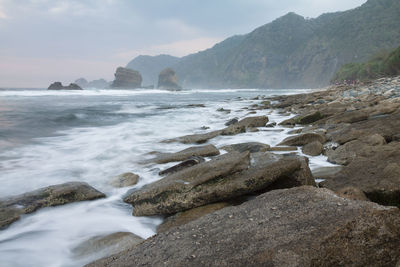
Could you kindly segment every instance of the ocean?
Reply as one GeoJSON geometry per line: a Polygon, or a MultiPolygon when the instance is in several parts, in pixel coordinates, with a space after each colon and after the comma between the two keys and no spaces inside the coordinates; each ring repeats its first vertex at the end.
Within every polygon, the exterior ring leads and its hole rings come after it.
{"type": "MultiPolygon", "coordinates": [[[[246,108],[261,101],[253,99],[260,95],[266,96],[301,93],[308,90],[260,90],[256,89],[194,90],[174,92],[158,90],[103,90],[89,89],[81,91],[50,91],[43,89],[0,89],[0,198],[23,193],[43,187],[71,181],[85,181],[108,196],[104,199],[42,209],[23,217],[5,230],[0,231],[0,266],[79,266],[89,262],[92,258],[75,258],[71,250],[78,244],[94,236],[122,231],[131,232],[143,238],[147,238],[155,234],[157,226],[162,222],[162,217],[132,217],[132,207],[122,201],[122,197],[129,189],[138,188],[161,178],[157,172],[175,164],[153,165],[142,165],[141,161],[152,158],[151,151],[176,152],[191,146],[177,143],[166,143],[161,141],[184,135],[221,129],[229,119],[267,114],[271,122],[279,122],[290,117],[268,110],[258,110],[256,114],[250,114],[246,108]],[[108,183],[111,178],[125,172],[132,172],[141,176],[138,185],[126,188],[113,188],[108,183]],[[216,111],[220,108],[229,109],[231,113],[216,111]]],[[[219,147],[228,144],[253,141],[275,145],[288,136],[289,129],[279,127],[262,129],[258,132],[214,138],[208,142],[219,147]]],[[[324,156],[311,158],[310,167],[330,166],[324,156]]]]}

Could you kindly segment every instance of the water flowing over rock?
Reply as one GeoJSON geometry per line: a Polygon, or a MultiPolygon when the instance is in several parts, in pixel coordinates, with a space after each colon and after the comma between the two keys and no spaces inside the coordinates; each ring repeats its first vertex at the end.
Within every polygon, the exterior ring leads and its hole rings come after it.
{"type": "Polygon", "coordinates": [[[105,197],[105,195],[87,184],[83,182],[70,182],[62,184],[55,185],[39,189],[34,191],[0,200],[0,228],[7,226],[20,218],[20,215],[31,213],[41,208],[66,204],[79,201],[92,200],[105,197]]]}
{"type": "Polygon", "coordinates": [[[115,88],[126,88],[130,89],[141,88],[142,78],[139,72],[128,68],[118,67],[115,74],[115,79],[110,87],[115,88]]]}
{"type": "Polygon", "coordinates": [[[104,257],[110,256],[111,255],[125,250],[141,243],[143,239],[129,232],[118,232],[113,234],[96,236],[85,241],[80,244],[72,250],[73,256],[76,258],[88,258],[92,260],[98,259],[104,257]]]}
{"type": "Polygon", "coordinates": [[[158,83],[158,87],[159,89],[176,90],[181,90],[182,88],[178,83],[178,78],[174,70],[170,68],[165,68],[159,75],[158,83]]]}
{"type": "Polygon", "coordinates": [[[136,174],[128,172],[129,173],[124,173],[120,175],[113,178],[113,179],[108,183],[114,187],[118,188],[131,186],[137,184],[139,179],[139,176],[136,174]]]}
{"type": "Polygon", "coordinates": [[[87,265],[91,267],[110,266],[395,266],[400,257],[400,210],[393,207],[385,207],[366,201],[354,201],[339,197],[329,190],[310,187],[299,187],[290,189],[271,191],[238,206],[223,208],[189,223],[159,234],[130,249],[87,265]]]}

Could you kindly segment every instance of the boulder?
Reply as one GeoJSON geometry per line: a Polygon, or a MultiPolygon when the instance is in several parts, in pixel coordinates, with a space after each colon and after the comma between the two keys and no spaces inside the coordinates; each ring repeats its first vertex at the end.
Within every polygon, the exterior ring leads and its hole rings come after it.
{"type": "Polygon", "coordinates": [[[225,126],[228,126],[238,123],[238,119],[236,118],[234,118],[225,123],[225,126]]]}
{"type": "Polygon", "coordinates": [[[87,267],[116,266],[395,266],[400,259],[400,211],[396,208],[383,207],[367,201],[354,201],[339,197],[329,190],[310,187],[299,187],[290,189],[272,191],[264,194],[239,206],[229,207],[216,211],[189,223],[151,237],[139,245],[115,255],[90,263],[87,267]]]}
{"type": "Polygon", "coordinates": [[[209,140],[218,136],[221,134],[221,131],[219,130],[210,132],[206,133],[200,134],[195,134],[183,136],[176,138],[163,141],[167,143],[174,142],[179,142],[185,144],[201,144],[205,143],[209,140]]]}
{"type": "Polygon", "coordinates": [[[114,88],[127,88],[131,89],[140,88],[141,86],[142,81],[142,77],[138,71],[134,70],[128,68],[118,67],[115,74],[115,80],[112,82],[111,87],[114,88]]]}
{"type": "Polygon", "coordinates": [[[163,223],[157,227],[157,231],[158,233],[166,231],[184,224],[186,224],[199,218],[203,216],[232,205],[226,202],[219,202],[191,209],[186,211],[180,212],[165,219],[163,223]]]}
{"type": "Polygon", "coordinates": [[[180,142],[186,144],[201,144],[206,142],[211,139],[221,135],[234,135],[246,132],[246,128],[262,127],[265,126],[268,121],[268,116],[256,116],[254,117],[248,117],[241,120],[236,123],[232,124],[227,127],[223,129],[201,134],[188,135],[172,139],[167,140],[163,141],[168,143],[172,142],[180,142]]]}
{"type": "Polygon", "coordinates": [[[344,165],[348,165],[352,161],[358,157],[362,156],[364,157],[368,157],[374,154],[373,147],[365,143],[358,140],[353,140],[342,145],[333,150],[331,149],[327,150],[326,153],[329,162],[336,164],[344,165]]]}
{"type": "Polygon", "coordinates": [[[237,123],[238,125],[243,126],[247,128],[256,127],[265,127],[269,120],[267,116],[254,116],[252,117],[247,117],[241,120],[237,123]]]}
{"type": "Polygon", "coordinates": [[[165,68],[167,69],[162,70],[160,74],[159,73],[158,84],[158,88],[162,89],[173,90],[181,90],[182,88],[178,83],[178,78],[174,70],[170,68],[165,68]]]}
{"type": "Polygon", "coordinates": [[[269,148],[269,151],[286,152],[291,151],[296,151],[299,149],[296,147],[289,146],[287,147],[273,147],[269,148]]]}
{"type": "Polygon", "coordinates": [[[314,142],[309,143],[304,146],[303,145],[302,152],[305,154],[311,156],[316,156],[320,155],[323,151],[324,148],[322,144],[318,141],[314,141],[314,142]]]}
{"type": "Polygon", "coordinates": [[[349,123],[353,123],[363,121],[368,119],[369,115],[369,114],[364,111],[366,110],[356,110],[352,111],[349,111],[339,114],[333,116],[329,118],[326,122],[326,124],[330,124],[349,123]]]}
{"type": "Polygon", "coordinates": [[[169,162],[173,162],[184,161],[192,157],[198,156],[201,157],[206,157],[215,156],[220,154],[219,150],[213,145],[204,145],[206,146],[201,146],[191,147],[175,153],[162,153],[157,155],[157,157],[149,161],[151,161],[160,164],[168,163],[169,162]]]}
{"type": "Polygon", "coordinates": [[[132,190],[128,192],[124,198],[124,201],[134,206],[133,213],[136,216],[144,216],[166,214],[171,214],[218,201],[215,197],[207,198],[207,191],[200,189],[201,185],[212,188],[221,178],[242,170],[247,169],[250,163],[249,152],[240,154],[236,153],[225,154],[209,161],[190,167],[176,173],[169,175],[164,178],[146,186],[139,190],[132,190]],[[204,195],[202,199],[201,193],[204,195]]]}
{"type": "Polygon", "coordinates": [[[71,84],[67,86],[63,86],[61,82],[53,82],[48,88],[48,90],[82,90],[82,88],[78,85],[74,83],[71,83],[71,84]]]}
{"type": "Polygon", "coordinates": [[[8,198],[0,199],[0,228],[7,226],[20,218],[20,215],[31,213],[41,208],[62,205],[74,202],[81,201],[92,200],[105,197],[105,195],[87,184],[83,182],[70,182],[62,184],[55,185],[39,189],[26,193],[8,198]]]}
{"type": "Polygon", "coordinates": [[[108,183],[114,187],[118,188],[131,186],[137,184],[139,179],[139,176],[136,174],[129,172],[127,172],[113,178],[112,179],[112,180],[108,183]]]}
{"type": "Polygon", "coordinates": [[[222,149],[230,153],[233,152],[237,152],[241,153],[247,151],[248,151],[251,153],[260,152],[264,152],[269,150],[270,148],[270,146],[266,144],[255,142],[250,142],[246,143],[242,143],[230,145],[225,146],[220,149],[222,149]]]}
{"type": "Polygon", "coordinates": [[[369,147],[367,151],[361,152],[346,166],[339,172],[329,177],[326,177],[326,180],[320,183],[321,186],[337,191],[343,188],[351,186],[359,189],[364,192],[369,199],[380,204],[385,205],[400,206],[400,142],[392,142],[386,145],[369,147]]]}
{"type": "Polygon", "coordinates": [[[228,153],[223,155],[208,162],[202,163],[166,177],[137,191],[129,191],[123,201],[132,204],[134,208],[133,213],[137,216],[145,216],[165,214],[171,214],[211,203],[223,201],[245,195],[265,190],[270,190],[295,186],[315,184],[307,163],[305,159],[301,157],[287,157],[279,155],[260,153],[254,155],[250,164],[249,152],[242,153],[228,153]]]}
{"type": "Polygon", "coordinates": [[[169,168],[159,172],[159,175],[163,175],[170,174],[180,171],[186,168],[191,167],[200,163],[205,162],[205,159],[201,157],[196,156],[194,157],[190,157],[189,159],[182,162],[169,168]]]}
{"type": "Polygon", "coordinates": [[[320,120],[324,118],[324,116],[318,111],[314,111],[316,112],[312,112],[304,115],[295,116],[297,117],[293,118],[295,123],[295,124],[299,124],[303,125],[306,124],[310,124],[320,120]]]}
{"type": "Polygon", "coordinates": [[[127,249],[137,245],[145,240],[129,232],[118,232],[107,235],[101,235],[93,237],[83,242],[71,250],[74,258],[85,258],[89,257],[92,261],[93,260],[109,256],[127,249]]]}
{"type": "Polygon", "coordinates": [[[400,132],[400,113],[395,113],[393,114],[370,118],[367,120],[355,123],[348,125],[340,125],[331,129],[328,129],[327,136],[328,140],[343,144],[350,141],[372,135],[377,134],[381,136],[388,142],[396,139],[396,135],[400,132]]]}
{"type": "Polygon", "coordinates": [[[302,134],[294,136],[289,137],[285,139],[280,143],[279,142],[278,146],[301,146],[317,141],[323,144],[325,143],[326,139],[324,135],[320,133],[304,133],[306,134],[302,134]]]}

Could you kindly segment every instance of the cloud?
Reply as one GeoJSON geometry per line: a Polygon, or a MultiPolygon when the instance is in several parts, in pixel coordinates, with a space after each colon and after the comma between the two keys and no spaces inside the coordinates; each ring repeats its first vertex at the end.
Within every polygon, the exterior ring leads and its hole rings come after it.
{"type": "Polygon", "coordinates": [[[202,37],[186,40],[182,40],[163,44],[155,45],[146,48],[123,51],[115,54],[115,57],[124,60],[130,60],[139,55],[151,55],[168,54],[181,57],[189,54],[198,52],[207,49],[211,47],[217,43],[223,40],[223,38],[207,37],[202,37]]]}
{"type": "Polygon", "coordinates": [[[8,17],[5,12],[4,9],[3,5],[3,1],[0,0],[0,19],[7,19],[8,17]]]}

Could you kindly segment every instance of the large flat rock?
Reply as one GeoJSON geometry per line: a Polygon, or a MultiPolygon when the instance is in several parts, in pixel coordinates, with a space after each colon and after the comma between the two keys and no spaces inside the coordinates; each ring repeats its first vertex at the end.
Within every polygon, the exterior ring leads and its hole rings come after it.
{"type": "Polygon", "coordinates": [[[252,154],[250,163],[250,152],[236,153],[225,154],[210,161],[199,164],[168,176],[139,190],[133,191],[129,191],[123,201],[134,205],[133,213],[137,216],[145,216],[165,214],[171,214],[212,203],[227,200],[240,196],[250,194],[264,190],[270,190],[278,188],[285,188],[304,185],[314,185],[315,183],[307,163],[305,159],[301,157],[287,157],[266,153],[258,153],[252,154]]]}
{"type": "Polygon", "coordinates": [[[350,200],[336,196],[331,190],[309,187],[299,187],[291,189],[277,190],[262,195],[239,206],[229,207],[214,212],[189,223],[159,234],[130,249],[87,265],[91,267],[110,266],[396,266],[400,258],[400,212],[398,208],[380,206],[371,202],[350,200]]]}
{"type": "Polygon", "coordinates": [[[367,196],[371,200],[384,205],[396,205],[400,207],[400,142],[392,142],[382,146],[371,146],[366,150],[359,153],[358,156],[353,158],[351,162],[338,173],[324,178],[327,179],[321,183],[322,186],[336,191],[349,186],[357,188],[364,192],[367,196]]]}
{"type": "Polygon", "coordinates": [[[189,159],[190,157],[197,156],[206,157],[211,156],[215,156],[220,154],[219,150],[213,145],[203,145],[205,146],[201,146],[191,147],[175,153],[162,153],[158,155],[155,159],[151,160],[159,164],[182,161],[189,159]]]}
{"type": "Polygon", "coordinates": [[[41,208],[66,204],[79,201],[92,200],[105,197],[105,195],[87,184],[83,182],[70,182],[62,184],[55,185],[39,189],[34,191],[0,200],[0,228],[7,226],[21,217],[19,215],[31,213],[41,208]]]}

